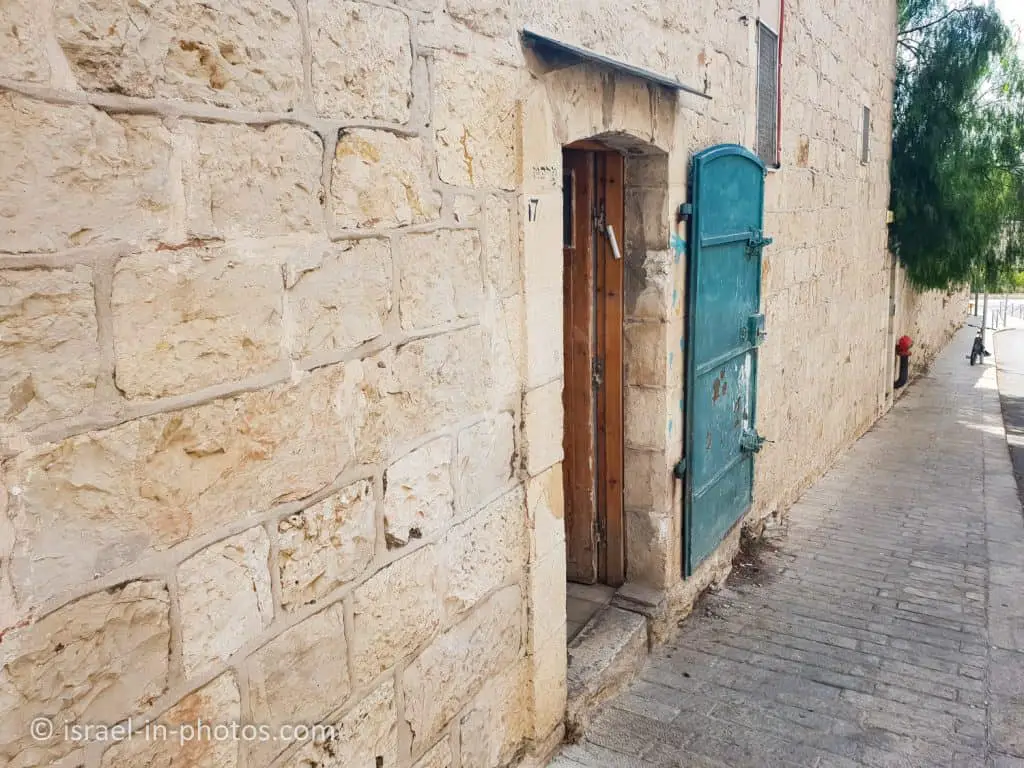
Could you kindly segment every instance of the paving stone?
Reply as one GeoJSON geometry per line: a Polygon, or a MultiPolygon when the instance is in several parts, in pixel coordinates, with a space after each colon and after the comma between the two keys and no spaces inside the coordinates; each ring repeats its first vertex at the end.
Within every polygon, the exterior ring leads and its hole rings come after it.
{"type": "MultiPolygon", "coordinates": [[[[566,748],[552,767],[632,766],[734,768],[802,765],[817,768],[917,767],[1024,768],[1024,602],[1024,525],[1005,443],[994,366],[979,371],[964,366],[960,350],[971,338],[967,328],[903,399],[789,510],[786,534],[775,539],[778,551],[763,554],[769,577],[757,584],[728,582],[683,624],[677,636],[653,652],[633,685],[597,712],[581,743],[566,748]]],[[[1024,330],[1017,341],[1024,356],[1024,330]]]]}

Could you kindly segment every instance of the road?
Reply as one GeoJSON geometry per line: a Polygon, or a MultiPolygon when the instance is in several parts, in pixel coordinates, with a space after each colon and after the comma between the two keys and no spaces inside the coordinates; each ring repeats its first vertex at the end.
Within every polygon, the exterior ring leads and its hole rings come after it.
{"type": "Polygon", "coordinates": [[[1024,328],[1004,330],[995,334],[995,343],[998,354],[998,372],[1000,395],[1011,459],[1020,497],[1024,503],[1024,328]]]}

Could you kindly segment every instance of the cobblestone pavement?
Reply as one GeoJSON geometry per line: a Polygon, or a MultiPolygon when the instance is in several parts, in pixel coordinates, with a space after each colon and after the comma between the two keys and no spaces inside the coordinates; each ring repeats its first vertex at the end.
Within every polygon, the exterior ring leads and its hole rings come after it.
{"type": "Polygon", "coordinates": [[[974,330],[966,328],[893,410],[868,433],[789,512],[788,532],[733,573],[726,585],[703,602],[681,628],[678,638],[655,651],[637,681],[596,715],[583,743],[566,746],[550,768],[657,766],[811,766],[944,766],[1024,768],[1024,529],[1001,418],[994,364],[970,368],[965,358],[974,330]]]}

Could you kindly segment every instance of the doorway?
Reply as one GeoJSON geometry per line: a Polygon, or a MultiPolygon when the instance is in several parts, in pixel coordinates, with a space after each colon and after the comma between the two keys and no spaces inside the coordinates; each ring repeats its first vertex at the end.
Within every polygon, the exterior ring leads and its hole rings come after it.
{"type": "Polygon", "coordinates": [[[625,580],[625,555],[623,521],[623,292],[624,156],[593,142],[578,142],[563,150],[564,381],[563,398],[565,418],[563,480],[564,484],[569,635],[580,630],[625,580]]]}

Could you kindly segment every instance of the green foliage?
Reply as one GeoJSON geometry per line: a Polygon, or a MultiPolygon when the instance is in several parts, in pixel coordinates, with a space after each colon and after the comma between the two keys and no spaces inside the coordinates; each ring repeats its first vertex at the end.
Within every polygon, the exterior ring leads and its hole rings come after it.
{"type": "Polygon", "coordinates": [[[1002,281],[1024,261],[1024,147],[1024,70],[1008,30],[992,5],[963,5],[950,9],[943,0],[900,0],[891,184],[894,221],[890,228],[890,245],[906,268],[909,279],[918,287],[944,289],[968,282],[993,286],[1002,281]]]}

